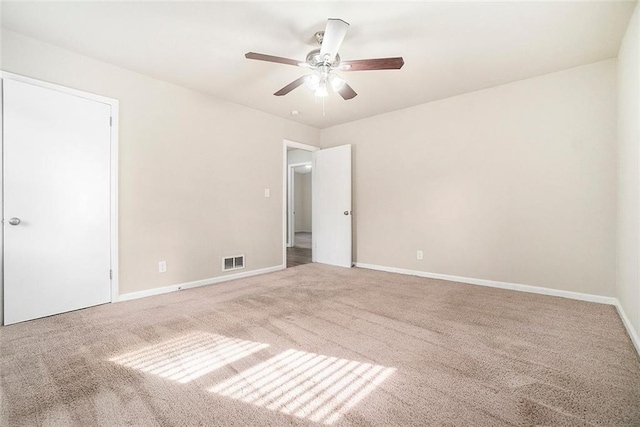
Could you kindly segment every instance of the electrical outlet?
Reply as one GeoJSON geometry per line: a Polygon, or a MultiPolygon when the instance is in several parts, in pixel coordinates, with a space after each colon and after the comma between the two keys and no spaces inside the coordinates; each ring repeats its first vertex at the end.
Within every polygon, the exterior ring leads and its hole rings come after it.
{"type": "Polygon", "coordinates": [[[422,260],[423,258],[423,252],[422,250],[418,250],[417,253],[417,258],[418,260],[422,260]]]}
{"type": "Polygon", "coordinates": [[[167,270],[167,266],[166,261],[160,261],[158,264],[158,269],[159,273],[165,273],[167,270]]]}
{"type": "Polygon", "coordinates": [[[264,190],[264,196],[265,198],[269,198],[270,196],[270,188],[269,190],[268,188],[264,190]]]}

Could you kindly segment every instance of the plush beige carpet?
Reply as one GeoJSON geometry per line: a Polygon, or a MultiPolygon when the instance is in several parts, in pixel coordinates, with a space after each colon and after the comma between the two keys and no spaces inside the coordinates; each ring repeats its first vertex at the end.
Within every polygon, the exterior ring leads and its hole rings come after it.
{"type": "Polygon", "coordinates": [[[428,426],[577,425],[640,426],[640,361],[613,306],[358,269],[344,269],[308,264],[272,274],[127,302],[107,305],[0,328],[1,425],[154,426],[279,426],[283,425],[428,426]]]}

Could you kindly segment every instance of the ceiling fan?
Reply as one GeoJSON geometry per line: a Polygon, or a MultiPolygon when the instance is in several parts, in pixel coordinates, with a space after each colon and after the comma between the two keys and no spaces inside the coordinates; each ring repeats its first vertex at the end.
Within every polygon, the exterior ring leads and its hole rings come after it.
{"type": "Polygon", "coordinates": [[[348,23],[340,19],[328,19],[325,30],[316,33],[315,38],[322,47],[315,49],[308,53],[304,62],[286,58],[251,52],[244,54],[247,59],[258,60],[296,66],[312,70],[313,73],[300,77],[273,94],[277,96],[285,95],[303,84],[315,92],[316,96],[322,97],[327,96],[329,87],[341,95],[343,99],[348,100],[358,95],[342,78],[335,74],[335,70],[348,72],[353,71],[399,69],[405,64],[402,57],[342,61],[338,52],[349,27],[348,23]]]}

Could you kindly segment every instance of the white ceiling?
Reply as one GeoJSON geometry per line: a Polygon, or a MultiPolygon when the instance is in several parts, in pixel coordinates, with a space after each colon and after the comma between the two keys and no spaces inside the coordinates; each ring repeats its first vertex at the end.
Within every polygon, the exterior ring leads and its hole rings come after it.
{"type": "Polygon", "coordinates": [[[322,128],[451,96],[610,58],[615,57],[635,2],[384,2],[76,2],[4,2],[2,22],[7,29],[113,64],[299,122],[322,128]],[[328,17],[345,19],[351,26],[340,51],[343,60],[403,56],[406,64],[402,70],[341,73],[359,95],[347,102],[334,93],[325,99],[325,108],[304,86],[283,97],[272,96],[274,92],[305,73],[300,67],[246,60],[244,54],[250,51],[303,60],[307,52],[317,47],[312,37],[315,32],[323,29],[328,17]],[[292,116],[291,110],[298,110],[300,115],[292,116]]]}

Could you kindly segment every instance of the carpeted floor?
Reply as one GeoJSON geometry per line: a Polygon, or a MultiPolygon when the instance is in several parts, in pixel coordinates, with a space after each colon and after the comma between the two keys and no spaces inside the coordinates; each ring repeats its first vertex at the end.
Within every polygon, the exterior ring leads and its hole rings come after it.
{"type": "Polygon", "coordinates": [[[640,361],[613,306],[358,269],[345,269],[309,264],[280,272],[133,301],[102,306],[0,328],[1,426],[51,425],[102,426],[277,426],[286,425],[423,426],[582,425],[640,426],[640,361]]]}

